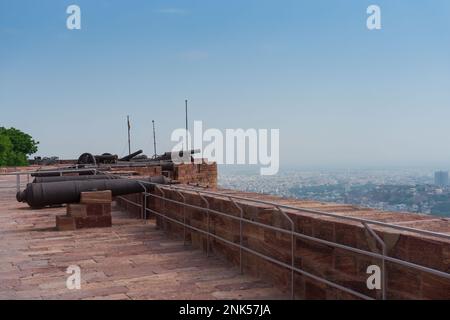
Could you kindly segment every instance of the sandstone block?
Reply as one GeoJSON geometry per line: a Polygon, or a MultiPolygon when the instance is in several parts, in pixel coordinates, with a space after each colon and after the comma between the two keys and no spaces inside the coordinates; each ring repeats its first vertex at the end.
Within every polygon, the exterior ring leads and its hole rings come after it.
{"type": "Polygon", "coordinates": [[[67,216],[56,216],[56,226],[58,231],[66,231],[75,230],[75,222],[73,217],[67,216]]]}
{"type": "Polygon", "coordinates": [[[77,229],[86,228],[98,228],[111,227],[112,225],[112,220],[111,216],[105,215],[103,216],[93,216],[81,217],[75,218],[75,222],[76,226],[77,229]]]}
{"type": "Polygon", "coordinates": [[[106,191],[101,191],[81,192],[81,194],[80,203],[85,204],[107,204],[112,202],[112,194],[110,190],[104,190],[106,191]]]}
{"type": "Polygon", "coordinates": [[[111,205],[110,203],[106,204],[97,204],[91,203],[93,204],[86,204],[86,212],[87,216],[96,216],[111,215],[111,205]]]}
{"type": "Polygon", "coordinates": [[[82,204],[68,204],[66,208],[67,210],[67,215],[73,217],[83,217],[87,216],[87,210],[86,205],[82,204]]]}

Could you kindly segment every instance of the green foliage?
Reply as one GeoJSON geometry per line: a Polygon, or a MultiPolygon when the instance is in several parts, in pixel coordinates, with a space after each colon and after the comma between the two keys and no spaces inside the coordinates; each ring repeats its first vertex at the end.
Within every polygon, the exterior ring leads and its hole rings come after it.
{"type": "Polygon", "coordinates": [[[39,142],[34,141],[31,136],[17,129],[13,128],[7,129],[3,127],[0,127],[0,166],[10,166],[27,165],[27,155],[37,152],[37,146],[39,142]]]}

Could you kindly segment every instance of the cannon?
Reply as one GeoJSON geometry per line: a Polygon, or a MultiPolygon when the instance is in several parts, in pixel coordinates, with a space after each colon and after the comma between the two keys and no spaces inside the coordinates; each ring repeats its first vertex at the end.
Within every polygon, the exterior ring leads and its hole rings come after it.
{"type": "Polygon", "coordinates": [[[115,163],[118,161],[118,157],[119,156],[108,153],[103,153],[102,155],[98,155],[94,156],[97,164],[101,163],[104,164],[108,164],[115,163]]]}
{"type": "Polygon", "coordinates": [[[118,160],[121,161],[132,161],[130,160],[137,156],[141,154],[142,152],[143,154],[143,150],[139,150],[135,152],[130,154],[129,155],[124,157],[118,160]]]}
{"type": "Polygon", "coordinates": [[[74,176],[61,176],[39,177],[35,177],[35,179],[31,182],[34,183],[38,183],[57,182],[67,181],[86,180],[97,180],[114,179],[118,179],[119,177],[114,175],[98,174],[94,175],[90,175],[74,176]]]}
{"type": "Polygon", "coordinates": [[[101,164],[107,164],[116,163],[118,159],[118,157],[119,156],[108,153],[104,153],[101,155],[93,155],[90,153],[83,153],[83,154],[79,156],[77,163],[80,164],[94,164],[92,165],[101,164]]]}
{"type": "Polygon", "coordinates": [[[84,153],[80,155],[77,162],[79,164],[96,164],[96,161],[95,156],[94,156],[90,153],[84,153]]]}
{"type": "Polygon", "coordinates": [[[49,182],[45,183],[29,183],[23,191],[16,194],[17,201],[22,202],[26,202],[31,208],[41,208],[46,206],[66,204],[67,203],[76,203],[80,201],[81,192],[92,191],[98,191],[111,190],[113,196],[117,196],[142,192],[146,190],[150,191],[154,188],[154,184],[166,184],[171,181],[161,175],[156,177],[152,177],[142,181],[138,181],[130,179],[112,179],[79,181],[75,180],[71,181],[49,182]]]}
{"type": "Polygon", "coordinates": [[[169,152],[165,152],[164,154],[157,156],[152,160],[157,161],[172,161],[173,157],[177,156],[177,154],[180,158],[187,154],[193,155],[201,152],[201,150],[197,149],[194,149],[185,151],[169,152]]]}
{"type": "Polygon", "coordinates": [[[114,155],[110,153],[104,153],[101,155],[94,155],[90,153],[84,153],[79,156],[77,163],[80,164],[91,164],[95,165],[100,164],[114,164],[118,162],[119,161],[130,161],[135,157],[139,155],[144,152],[141,150],[139,150],[135,152],[124,157],[119,159],[117,155],[114,155]]]}
{"type": "Polygon", "coordinates": [[[33,177],[55,177],[60,176],[64,174],[76,173],[80,175],[94,175],[94,174],[96,170],[94,169],[91,170],[87,168],[81,171],[80,168],[65,168],[61,169],[58,169],[40,170],[37,172],[29,174],[33,177]]]}

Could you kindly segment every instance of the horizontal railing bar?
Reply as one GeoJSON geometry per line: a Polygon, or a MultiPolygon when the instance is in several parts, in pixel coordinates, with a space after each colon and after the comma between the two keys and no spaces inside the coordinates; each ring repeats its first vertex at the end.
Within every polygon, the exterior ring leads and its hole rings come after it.
{"type": "Polygon", "coordinates": [[[142,208],[143,207],[142,205],[130,200],[125,198],[121,196],[117,196],[116,198],[118,198],[126,202],[131,203],[131,204],[142,208]]]}
{"type": "Polygon", "coordinates": [[[90,169],[86,168],[84,169],[64,169],[56,170],[28,171],[21,171],[6,173],[0,173],[0,176],[23,175],[33,174],[52,173],[68,173],[81,172],[85,172],[98,171],[98,169],[94,168],[90,169]]]}

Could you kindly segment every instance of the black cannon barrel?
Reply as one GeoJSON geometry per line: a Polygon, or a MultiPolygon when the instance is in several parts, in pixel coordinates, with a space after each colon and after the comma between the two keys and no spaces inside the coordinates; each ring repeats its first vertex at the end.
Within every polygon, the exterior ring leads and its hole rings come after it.
{"type": "Polygon", "coordinates": [[[93,175],[71,176],[60,176],[40,177],[36,177],[33,181],[33,183],[43,183],[54,182],[71,181],[92,180],[118,179],[119,177],[118,176],[101,174],[96,174],[98,175],[93,175]]]}
{"type": "Polygon", "coordinates": [[[193,150],[188,150],[172,152],[165,152],[165,153],[161,155],[156,157],[154,160],[169,161],[171,161],[173,157],[180,156],[178,157],[182,157],[185,155],[189,155],[187,154],[193,155],[201,152],[201,150],[199,149],[191,149],[193,150]]]}
{"type": "MultiPolygon", "coordinates": [[[[32,183],[28,184],[25,190],[17,193],[16,197],[18,202],[26,202],[30,207],[37,208],[68,203],[76,203],[80,201],[81,192],[90,191],[98,191],[111,190],[113,196],[116,196],[135,193],[139,193],[145,191],[143,184],[135,180],[129,179],[106,179],[103,180],[69,181],[42,183],[32,183]]],[[[156,183],[167,183],[167,179],[160,177],[151,177],[145,181],[156,183]]],[[[147,190],[151,190],[153,185],[148,183],[147,190]]]]}
{"type": "Polygon", "coordinates": [[[77,173],[80,175],[92,175],[95,173],[95,169],[91,170],[86,169],[82,171],[78,170],[80,169],[72,168],[74,169],[63,169],[57,170],[59,169],[47,170],[40,170],[39,172],[31,173],[32,178],[33,177],[52,177],[61,176],[61,174],[70,173],[77,173]]]}
{"type": "Polygon", "coordinates": [[[135,152],[130,154],[129,155],[124,157],[118,160],[123,161],[129,161],[133,158],[142,153],[143,153],[143,150],[139,150],[135,152]]]}

